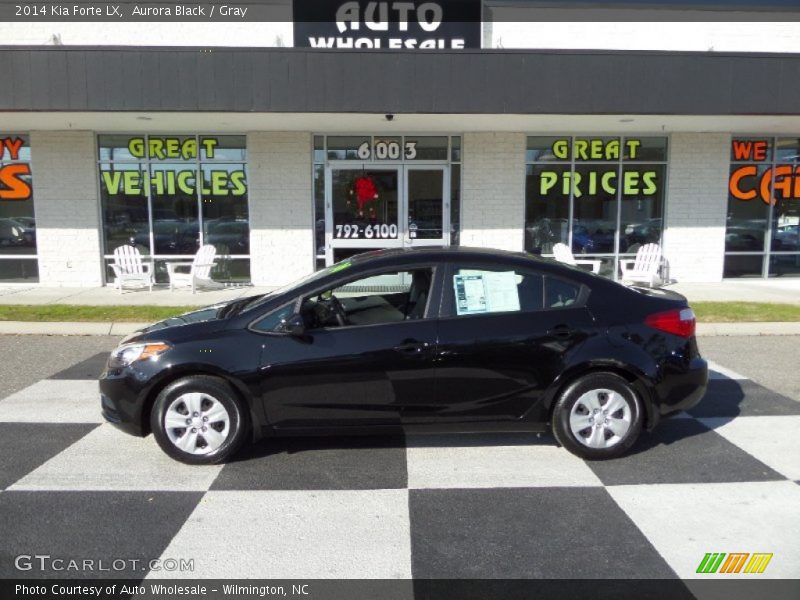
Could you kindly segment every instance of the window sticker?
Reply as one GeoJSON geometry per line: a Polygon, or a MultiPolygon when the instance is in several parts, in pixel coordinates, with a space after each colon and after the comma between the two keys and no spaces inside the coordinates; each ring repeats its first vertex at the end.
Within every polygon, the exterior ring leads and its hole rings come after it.
{"type": "Polygon", "coordinates": [[[463,271],[459,274],[454,276],[454,287],[456,302],[457,315],[464,315],[486,313],[520,311],[519,295],[517,285],[517,276],[515,272],[463,271]]]}
{"type": "Polygon", "coordinates": [[[454,275],[454,286],[456,298],[457,315],[463,315],[481,313],[487,312],[484,281],[482,275],[454,275]]]}

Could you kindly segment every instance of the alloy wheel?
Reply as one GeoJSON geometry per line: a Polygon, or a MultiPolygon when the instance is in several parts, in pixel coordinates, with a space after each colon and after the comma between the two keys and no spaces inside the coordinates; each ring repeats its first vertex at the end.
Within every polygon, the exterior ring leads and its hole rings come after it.
{"type": "Polygon", "coordinates": [[[225,442],[230,432],[230,416],[227,410],[221,402],[209,394],[197,392],[190,392],[179,395],[169,404],[164,417],[164,428],[170,441],[180,450],[187,453],[197,455],[204,455],[215,451],[225,442]]]}
{"type": "Polygon", "coordinates": [[[591,448],[609,448],[614,446],[624,439],[631,427],[633,416],[630,405],[621,394],[609,389],[593,389],[580,396],[571,409],[569,420],[570,429],[575,438],[584,445],[591,448]]]}

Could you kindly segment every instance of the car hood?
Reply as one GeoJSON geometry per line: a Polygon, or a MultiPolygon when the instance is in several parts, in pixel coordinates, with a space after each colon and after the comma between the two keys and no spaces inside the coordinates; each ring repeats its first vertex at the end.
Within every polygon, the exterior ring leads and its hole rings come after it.
{"type": "Polygon", "coordinates": [[[262,297],[258,295],[245,297],[219,303],[204,307],[173,317],[159,321],[138,330],[127,337],[124,341],[131,341],[142,336],[167,329],[175,330],[186,326],[204,323],[221,322],[226,320],[231,316],[235,314],[234,305],[243,305],[254,299],[262,297]]]}

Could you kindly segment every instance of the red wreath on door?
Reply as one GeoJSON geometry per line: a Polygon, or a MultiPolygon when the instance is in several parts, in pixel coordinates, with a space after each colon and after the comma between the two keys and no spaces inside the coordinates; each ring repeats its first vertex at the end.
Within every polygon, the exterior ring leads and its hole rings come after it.
{"type": "Polygon", "coordinates": [[[360,176],[355,179],[354,184],[354,188],[359,211],[363,211],[364,207],[368,202],[372,202],[378,199],[379,196],[377,188],[372,178],[368,176],[360,176]]]}

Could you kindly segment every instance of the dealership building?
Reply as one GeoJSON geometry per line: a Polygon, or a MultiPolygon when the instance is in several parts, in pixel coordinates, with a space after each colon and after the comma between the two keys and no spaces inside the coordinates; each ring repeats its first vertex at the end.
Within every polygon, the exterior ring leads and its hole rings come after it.
{"type": "Polygon", "coordinates": [[[662,244],[665,277],[682,282],[713,282],[727,278],[800,277],[800,42],[796,23],[760,22],[653,23],[635,22],[510,22],[494,20],[483,2],[479,20],[448,23],[447,10],[420,15],[416,29],[393,22],[373,30],[364,15],[329,34],[336,22],[261,22],[200,24],[20,23],[2,25],[0,104],[0,285],[97,286],[113,282],[110,265],[118,245],[133,244],[155,261],[158,281],[166,280],[166,262],[191,258],[201,244],[214,244],[220,257],[212,275],[218,280],[276,286],[356,253],[378,248],[465,245],[552,255],[554,243],[567,243],[575,254],[602,260],[602,274],[617,277],[620,262],[649,241],[662,244]],[[168,37],[180,27],[182,38],[168,37]]]}

